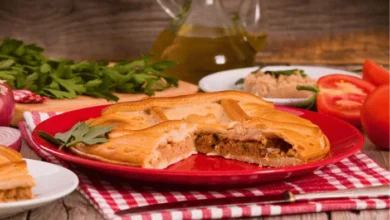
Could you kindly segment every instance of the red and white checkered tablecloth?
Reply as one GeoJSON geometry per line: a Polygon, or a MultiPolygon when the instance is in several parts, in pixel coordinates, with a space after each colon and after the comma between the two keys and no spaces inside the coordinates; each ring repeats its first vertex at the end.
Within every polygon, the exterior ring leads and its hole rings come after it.
{"type": "Polygon", "coordinates": [[[320,169],[309,175],[292,178],[282,181],[246,188],[215,190],[164,190],[150,186],[140,185],[128,180],[109,178],[93,171],[81,168],[57,159],[36,145],[31,138],[31,132],[38,123],[58,113],[24,112],[25,123],[20,121],[19,125],[24,137],[31,148],[46,161],[66,167],[72,170],[78,175],[80,182],[78,189],[99,212],[107,219],[208,219],[242,217],[258,216],[279,215],[337,210],[385,209],[390,207],[390,198],[362,199],[341,199],[301,202],[293,204],[271,205],[259,205],[255,204],[247,205],[209,207],[197,209],[188,209],[131,215],[118,216],[113,213],[121,209],[152,204],[186,200],[192,200],[210,198],[237,197],[251,195],[263,195],[278,194],[290,189],[293,193],[301,193],[317,191],[326,191],[377,185],[390,184],[390,172],[382,168],[363,153],[359,152],[354,155],[339,162],[320,169]]]}
{"type": "Polygon", "coordinates": [[[40,103],[48,99],[50,99],[49,98],[45,96],[41,96],[32,92],[28,90],[12,90],[14,99],[16,103],[40,103]]]}

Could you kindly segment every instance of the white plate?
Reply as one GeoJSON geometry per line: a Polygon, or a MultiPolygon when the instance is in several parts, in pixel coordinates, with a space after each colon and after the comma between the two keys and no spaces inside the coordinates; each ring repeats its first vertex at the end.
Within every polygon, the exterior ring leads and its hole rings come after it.
{"type": "Polygon", "coordinates": [[[42,206],[67,195],[74,191],[78,185],[79,181],[77,177],[74,173],[69,170],[59,166],[41,161],[25,159],[27,163],[29,173],[34,178],[36,182],[36,186],[32,190],[35,198],[31,200],[27,200],[15,202],[4,203],[0,203],[0,218],[8,217],[16,214],[22,212],[42,206]]]}
{"type": "MultiPolygon", "coordinates": [[[[258,69],[258,67],[251,67],[247,68],[243,68],[223,71],[211,74],[204,77],[199,81],[199,88],[205,92],[212,92],[228,90],[240,90],[240,88],[234,84],[239,79],[244,78],[252,72],[258,69]]],[[[302,69],[310,78],[317,79],[323,76],[336,73],[361,77],[361,76],[355,73],[342,70],[322,67],[310,66],[268,66],[261,69],[265,71],[269,70],[274,71],[294,69],[302,69]]],[[[293,106],[299,104],[307,99],[301,98],[292,98],[288,99],[274,98],[263,98],[266,100],[278,105],[293,106]]]]}

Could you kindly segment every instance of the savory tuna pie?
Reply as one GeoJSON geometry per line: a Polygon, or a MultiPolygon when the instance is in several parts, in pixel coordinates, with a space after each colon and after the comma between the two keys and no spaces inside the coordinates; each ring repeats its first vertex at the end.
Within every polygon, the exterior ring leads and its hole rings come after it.
{"type": "Polygon", "coordinates": [[[160,98],[150,98],[138,101],[114,104],[104,109],[101,116],[86,121],[92,125],[115,125],[108,135],[108,141],[104,143],[91,145],[77,144],[70,148],[72,152],[80,156],[110,163],[149,168],[163,169],[170,165],[197,153],[219,156],[269,167],[277,167],[301,164],[321,159],[329,152],[330,146],[329,141],[318,126],[296,115],[275,109],[273,105],[254,95],[237,91],[223,91],[225,92],[203,93],[183,96],[160,98]]]}
{"type": "Polygon", "coordinates": [[[17,201],[22,200],[33,199],[32,188],[35,184],[33,177],[28,174],[26,161],[24,161],[19,153],[11,148],[4,146],[0,145],[0,203],[5,202],[17,201]]]}

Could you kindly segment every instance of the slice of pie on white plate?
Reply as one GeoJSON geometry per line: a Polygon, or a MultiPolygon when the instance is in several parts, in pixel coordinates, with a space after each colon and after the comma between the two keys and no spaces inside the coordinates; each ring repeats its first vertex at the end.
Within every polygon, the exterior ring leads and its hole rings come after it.
{"type": "Polygon", "coordinates": [[[32,199],[33,197],[32,189],[35,185],[35,182],[32,176],[28,174],[27,164],[22,158],[20,153],[8,147],[0,145],[0,203],[32,199]]]}

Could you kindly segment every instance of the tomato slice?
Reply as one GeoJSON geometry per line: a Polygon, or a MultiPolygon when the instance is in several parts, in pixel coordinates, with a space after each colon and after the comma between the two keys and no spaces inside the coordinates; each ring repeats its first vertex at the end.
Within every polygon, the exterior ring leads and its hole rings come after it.
{"type": "Polygon", "coordinates": [[[381,66],[378,65],[370,60],[366,60],[364,63],[363,68],[363,79],[370,82],[376,86],[382,85],[385,84],[389,84],[390,80],[390,72],[381,66]]]}
{"type": "Polygon", "coordinates": [[[370,92],[375,89],[374,85],[357,77],[340,74],[331,74],[318,79],[317,83],[320,91],[317,97],[317,108],[318,112],[327,114],[332,115],[339,118],[344,120],[358,127],[361,127],[360,113],[363,103],[365,99],[370,92]]]}

